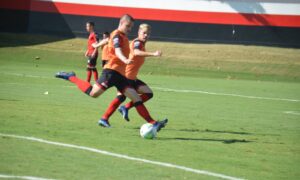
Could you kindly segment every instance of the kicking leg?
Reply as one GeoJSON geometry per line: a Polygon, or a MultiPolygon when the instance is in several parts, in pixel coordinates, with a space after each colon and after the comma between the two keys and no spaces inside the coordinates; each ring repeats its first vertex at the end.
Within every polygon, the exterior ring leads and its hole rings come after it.
{"type": "Polygon", "coordinates": [[[95,98],[99,96],[104,92],[105,92],[106,88],[98,84],[96,84],[93,86],[88,82],[81,79],[77,78],[75,73],[73,72],[68,73],[64,72],[58,72],[56,75],[57,78],[61,78],[67,80],[68,80],[73,83],[76,84],[79,89],[83,92],[89,96],[93,97],[95,98]]]}
{"type": "MultiPolygon", "coordinates": [[[[134,87],[136,91],[137,91],[139,95],[140,93],[140,97],[144,103],[153,97],[153,93],[152,91],[147,84],[142,81],[138,79],[136,80],[128,80],[129,84],[133,87],[134,87]]],[[[129,121],[129,109],[130,109],[134,106],[134,102],[132,101],[123,106],[120,106],[120,108],[118,110],[122,115],[125,120],[129,121]]]]}
{"type": "MultiPolygon", "coordinates": [[[[146,85],[142,86],[140,86],[137,90],[138,93],[141,94],[140,96],[142,100],[144,103],[151,99],[153,97],[153,93],[151,89],[146,85]]],[[[134,105],[133,101],[132,101],[128,103],[124,106],[127,110],[128,110],[132,108],[134,105]]]]}
{"type": "Polygon", "coordinates": [[[130,88],[126,88],[124,92],[124,96],[125,95],[129,98],[134,102],[134,105],[139,115],[145,119],[148,123],[154,124],[154,125],[157,129],[157,131],[159,131],[167,124],[168,120],[169,119],[166,119],[162,121],[155,121],[150,115],[147,109],[144,105],[141,98],[140,97],[134,89],[130,88]]]}

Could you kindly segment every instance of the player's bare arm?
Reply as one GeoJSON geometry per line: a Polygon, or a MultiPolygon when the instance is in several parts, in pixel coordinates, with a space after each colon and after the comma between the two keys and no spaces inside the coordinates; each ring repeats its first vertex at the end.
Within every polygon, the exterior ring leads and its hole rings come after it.
{"type": "Polygon", "coordinates": [[[108,44],[109,39],[107,38],[100,41],[101,42],[94,43],[91,45],[95,48],[98,48],[104,45],[108,44]]]}
{"type": "Polygon", "coordinates": [[[86,50],[85,55],[85,57],[88,57],[88,50],[86,50]]]}
{"type": "Polygon", "coordinates": [[[118,58],[123,62],[126,64],[130,64],[132,61],[132,60],[125,57],[121,49],[122,48],[115,48],[115,53],[118,58]]]}
{"type": "Polygon", "coordinates": [[[135,50],[133,51],[135,56],[151,57],[158,57],[162,56],[162,52],[158,50],[154,52],[148,52],[137,49],[133,49],[135,50]]]}

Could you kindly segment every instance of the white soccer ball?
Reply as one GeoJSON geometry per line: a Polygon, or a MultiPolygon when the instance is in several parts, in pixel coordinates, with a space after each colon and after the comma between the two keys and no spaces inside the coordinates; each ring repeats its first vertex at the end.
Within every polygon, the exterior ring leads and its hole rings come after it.
{"type": "Polygon", "coordinates": [[[152,125],[154,124],[147,123],[145,124],[143,124],[140,129],[140,134],[142,138],[147,139],[151,139],[155,138],[157,134],[157,129],[152,125]]]}

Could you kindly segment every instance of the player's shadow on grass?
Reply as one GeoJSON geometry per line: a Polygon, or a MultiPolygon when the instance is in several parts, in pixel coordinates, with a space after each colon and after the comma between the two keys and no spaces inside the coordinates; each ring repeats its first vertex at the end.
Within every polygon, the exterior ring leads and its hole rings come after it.
{"type": "MultiPolygon", "coordinates": [[[[167,128],[163,130],[166,131],[175,131],[190,132],[208,133],[215,133],[230,134],[245,135],[253,135],[253,133],[243,132],[231,131],[227,131],[211,130],[207,129],[203,130],[197,129],[171,129],[167,128]]],[[[133,127],[135,128],[131,128],[134,129],[141,129],[138,127],[133,127]]]]}
{"type": "Polygon", "coordinates": [[[203,130],[197,129],[165,129],[168,131],[176,131],[191,132],[209,133],[214,133],[229,134],[245,135],[254,135],[251,133],[245,132],[229,131],[212,130],[208,129],[203,130]]]}
{"type": "Polygon", "coordinates": [[[249,143],[254,141],[250,141],[243,139],[220,139],[204,138],[191,138],[175,137],[170,138],[164,137],[159,137],[158,140],[171,140],[188,141],[200,141],[217,142],[221,142],[225,144],[242,143],[249,143]]]}

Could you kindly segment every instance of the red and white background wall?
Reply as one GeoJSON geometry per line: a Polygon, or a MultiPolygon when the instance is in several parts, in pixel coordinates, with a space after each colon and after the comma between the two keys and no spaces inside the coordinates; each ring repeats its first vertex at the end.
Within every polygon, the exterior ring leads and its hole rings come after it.
{"type": "Polygon", "coordinates": [[[254,44],[276,45],[300,47],[300,0],[1,0],[0,5],[1,19],[3,23],[0,27],[2,31],[52,34],[66,36],[85,36],[84,28],[85,22],[90,20],[95,22],[97,31],[112,31],[117,25],[119,17],[126,13],[130,14],[137,20],[135,28],[131,34],[133,36],[139,23],[144,22],[151,24],[153,28],[152,38],[156,39],[172,41],[203,42],[254,44]]]}

